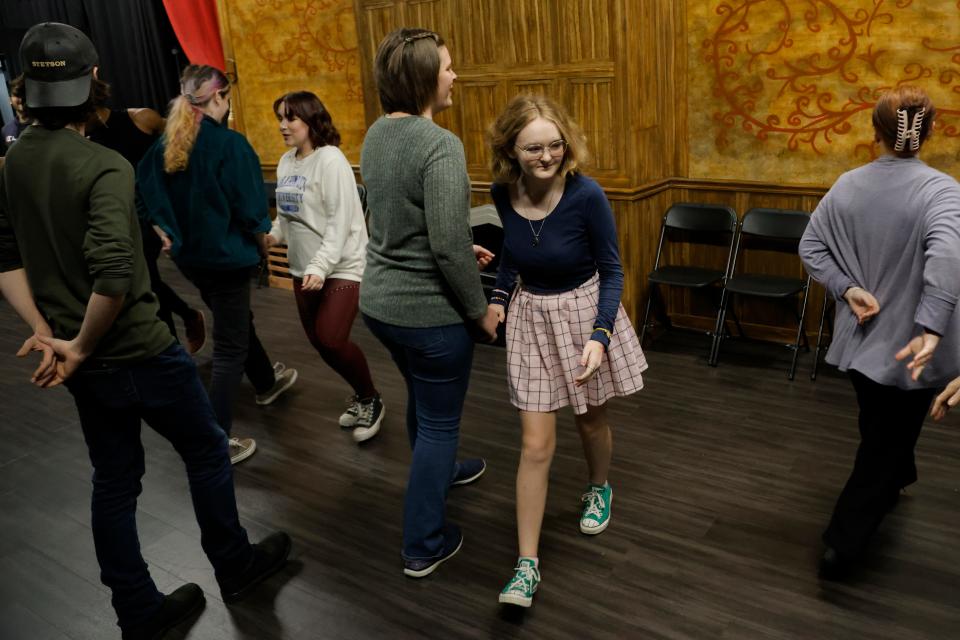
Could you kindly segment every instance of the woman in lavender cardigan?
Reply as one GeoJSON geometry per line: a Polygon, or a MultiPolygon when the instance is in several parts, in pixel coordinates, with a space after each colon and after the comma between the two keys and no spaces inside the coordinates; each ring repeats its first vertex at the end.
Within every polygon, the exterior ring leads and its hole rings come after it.
{"type": "Polygon", "coordinates": [[[837,304],[833,341],[826,360],[849,374],[857,396],[861,439],[852,473],[837,502],[829,525],[822,537],[827,546],[820,565],[821,577],[836,579],[846,575],[887,512],[896,504],[901,489],[917,481],[914,448],[933,395],[958,374],[960,359],[960,315],[954,312],[960,291],[960,186],[954,179],[926,165],[917,155],[932,130],[935,110],[928,96],[916,87],[900,87],[881,96],[873,113],[873,126],[883,153],[878,159],[841,176],[818,205],[800,245],[800,256],[809,271],[843,305],[837,304]],[[896,361],[911,358],[906,368],[896,361]]]}

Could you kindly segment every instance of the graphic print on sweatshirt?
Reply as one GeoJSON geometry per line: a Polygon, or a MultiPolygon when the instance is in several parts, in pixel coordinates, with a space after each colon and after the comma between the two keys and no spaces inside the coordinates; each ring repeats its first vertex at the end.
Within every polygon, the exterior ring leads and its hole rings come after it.
{"type": "Polygon", "coordinates": [[[306,185],[306,177],[299,175],[289,175],[280,179],[276,191],[276,198],[278,210],[290,214],[300,214],[302,208],[304,193],[306,185]]]}

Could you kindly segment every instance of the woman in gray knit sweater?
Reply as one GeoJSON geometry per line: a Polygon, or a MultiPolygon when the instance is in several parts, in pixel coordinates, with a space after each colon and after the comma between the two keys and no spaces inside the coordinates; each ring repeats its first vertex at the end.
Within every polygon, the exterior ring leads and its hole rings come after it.
{"type": "Polygon", "coordinates": [[[853,471],[839,498],[830,523],[823,535],[826,548],[820,567],[822,577],[834,579],[845,576],[888,511],[896,505],[900,490],[917,480],[914,450],[931,398],[957,373],[960,362],[960,314],[954,313],[960,289],[960,187],[954,179],[926,165],[916,156],[933,128],[935,109],[926,93],[915,87],[900,87],[881,96],[873,112],[873,125],[883,153],[876,161],[842,175],[818,205],[800,245],[800,255],[808,270],[838,301],[833,338],[826,360],[848,373],[858,397],[861,440],[853,471]],[[906,368],[894,360],[895,347],[906,344],[895,359],[911,359],[906,368]]]}
{"type": "Polygon", "coordinates": [[[480,283],[478,263],[488,263],[493,254],[473,247],[469,218],[469,183],[462,144],[456,136],[433,123],[432,116],[452,104],[453,73],[449,51],[436,33],[422,29],[400,29],[386,36],[377,49],[374,74],[384,115],[369,128],[361,152],[361,174],[367,189],[370,213],[367,258],[360,291],[360,307],[366,324],[390,352],[406,382],[408,392],[406,422],[413,455],[404,506],[403,543],[404,574],[423,578],[458,551],[463,541],[459,528],[445,520],[445,502],[449,486],[472,483],[484,472],[485,462],[480,459],[456,461],[460,420],[472,362],[473,344],[467,326],[475,324],[489,340],[495,340],[497,317],[488,307],[480,283]]]}

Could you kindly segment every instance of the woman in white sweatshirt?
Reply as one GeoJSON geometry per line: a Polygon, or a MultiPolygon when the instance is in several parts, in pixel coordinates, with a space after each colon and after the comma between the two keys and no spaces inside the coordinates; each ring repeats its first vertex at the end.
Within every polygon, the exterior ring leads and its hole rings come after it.
{"type": "Polygon", "coordinates": [[[378,432],[383,416],[383,404],[373,382],[364,354],[350,339],[350,331],[358,310],[359,286],[364,269],[367,238],[364,216],[351,166],[339,148],[340,136],[328,112],[314,93],[304,91],[285,94],[276,100],[273,106],[285,144],[292,148],[282,156],[277,167],[277,216],[267,237],[267,245],[286,244],[298,311],[307,337],[326,363],[352,386],[354,394],[339,421],[343,428],[353,428],[353,437],[358,443],[371,438],[378,432]]]}

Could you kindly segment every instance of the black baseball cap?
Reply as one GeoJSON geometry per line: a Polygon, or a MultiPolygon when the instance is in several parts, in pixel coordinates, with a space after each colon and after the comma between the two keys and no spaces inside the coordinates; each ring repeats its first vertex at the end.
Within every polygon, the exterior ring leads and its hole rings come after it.
{"type": "Polygon", "coordinates": [[[32,26],[25,35],[20,46],[20,56],[25,82],[25,102],[29,108],[60,107],[71,107],[83,104],[89,98],[94,66],[98,66],[98,54],[92,42],[83,32],[69,25],[53,22],[46,22],[32,26]]]}

